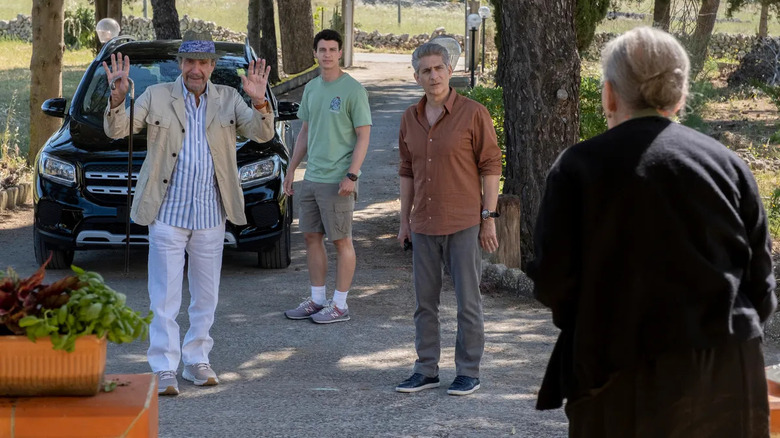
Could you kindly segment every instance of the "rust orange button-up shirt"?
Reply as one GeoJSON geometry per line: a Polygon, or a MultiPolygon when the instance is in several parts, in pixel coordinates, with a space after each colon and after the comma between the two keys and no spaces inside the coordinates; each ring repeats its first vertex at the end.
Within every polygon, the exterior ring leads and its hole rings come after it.
{"type": "Polygon", "coordinates": [[[434,125],[430,126],[425,115],[426,97],[407,109],[402,118],[399,137],[400,163],[399,176],[412,178],[414,187],[413,206],[410,217],[412,232],[429,235],[449,235],[479,224],[482,205],[482,175],[501,175],[501,155],[491,117],[484,106],[457,93],[454,89],[450,88],[450,94],[444,105],[444,111],[434,125]]]}

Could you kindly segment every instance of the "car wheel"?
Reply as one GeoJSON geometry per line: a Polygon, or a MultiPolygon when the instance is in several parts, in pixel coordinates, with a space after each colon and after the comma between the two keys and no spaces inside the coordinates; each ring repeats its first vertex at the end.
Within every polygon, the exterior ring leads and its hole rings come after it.
{"type": "Polygon", "coordinates": [[[288,219],[285,218],[284,228],[280,237],[270,250],[258,252],[258,267],[265,269],[283,269],[289,266],[291,262],[291,227],[288,219]]]}
{"type": "Polygon", "coordinates": [[[72,263],[74,256],[74,251],[60,250],[52,249],[48,247],[41,237],[37,229],[33,228],[33,238],[34,250],[36,262],[40,265],[45,263],[51,253],[51,259],[47,266],[47,269],[69,269],[72,263]]]}

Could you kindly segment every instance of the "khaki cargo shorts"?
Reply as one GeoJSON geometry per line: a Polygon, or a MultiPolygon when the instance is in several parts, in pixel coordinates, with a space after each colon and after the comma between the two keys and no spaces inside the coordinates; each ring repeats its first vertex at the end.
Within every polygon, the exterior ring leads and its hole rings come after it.
{"type": "Polygon", "coordinates": [[[302,233],[324,233],[330,241],[334,241],[352,237],[352,222],[354,209],[357,196],[357,182],[356,191],[352,196],[338,196],[339,183],[320,183],[303,180],[298,194],[299,200],[299,228],[302,233]]]}

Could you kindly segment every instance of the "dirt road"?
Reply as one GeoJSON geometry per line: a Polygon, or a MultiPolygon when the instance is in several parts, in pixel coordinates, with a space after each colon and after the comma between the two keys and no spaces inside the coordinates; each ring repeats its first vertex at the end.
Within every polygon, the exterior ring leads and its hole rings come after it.
{"type": "MultiPolygon", "coordinates": [[[[281,313],[309,294],[302,237],[294,225],[292,265],[286,270],[262,271],[254,267],[256,256],[237,252],[225,253],[219,308],[212,334],[215,340],[211,360],[223,383],[205,390],[181,381],[181,396],[160,399],[160,437],[494,437],[499,436],[566,437],[566,421],[562,411],[540,413],[532,409],[545,364],[556,335],[548,312],[530,301],[506,295],[487,295],[484,299],[487,344],[482,369],[482,389],[469,397],[448,397],[446,387],[455,376],[453,359],[456,318],[454,295],[448,286],[442,297],[442,388],[417,394],[397,394],[392,388],[410,374],[415,357],[413,320],[414,296],[411,281],[411,254],[402,252],[395,239],[398,225],[397,131],[402,111],[422,95],[413,80],[407,57],[380,56],[368,63],[361,56],[349,73],[365,84],[369,91],[374,123],[369,154],[363,168],[360,197],[354,225],[358,267],[350,298],[351,322],[321,326],[306,321],[287,321],[281,313]]],[[[123,275],[123,251],[96,251],[76,254],[75,265],[102,273],[109,285],[127,294],[130,305],[139,310],[149,308],[146,287],[146,251],[133,250],[130,275],[123,275]]],[[[12,265],[23,275],[36,270],[32,246],[32,208],[28,207],[12,214],[0,215],[0,267],[12,265]]],[[[143,373],[149,371],[145,358],[146,341],[128,345],[109,345],[107,373],[143,373]]],[[[186,293],[178,324],[186,331],[186,293]]],[[[61,278],[65,271],[50,271],[46,282],[61,278]]],[[[297,100],[301,89],[279,99],[297,100]]],[[[332,294],[333,268],[328,285],[332,294]]]]}

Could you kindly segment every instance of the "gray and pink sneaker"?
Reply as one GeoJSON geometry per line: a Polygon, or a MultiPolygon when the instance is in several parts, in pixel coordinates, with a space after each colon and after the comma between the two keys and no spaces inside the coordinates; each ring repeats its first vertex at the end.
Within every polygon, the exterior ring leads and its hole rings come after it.
{"type": "Polygon", "coordinates": [[[342,322],[350,320],[349,309],[340,309],[331,301],[329,301],[326,307],[311,316],[311,320],[315,323],[324,324],[329,323],[342,322]]]}
{"type": "Polygon", "coordinates": [[[319,305],[314,302],[311,298],[307,298],[306,300],[299,304],[297,308],[290,310],[285,311],[285,316],[290,319],[297,320],[310,318],[314,314],[315,314],[324,308],[324,306],[319,305]]]}

